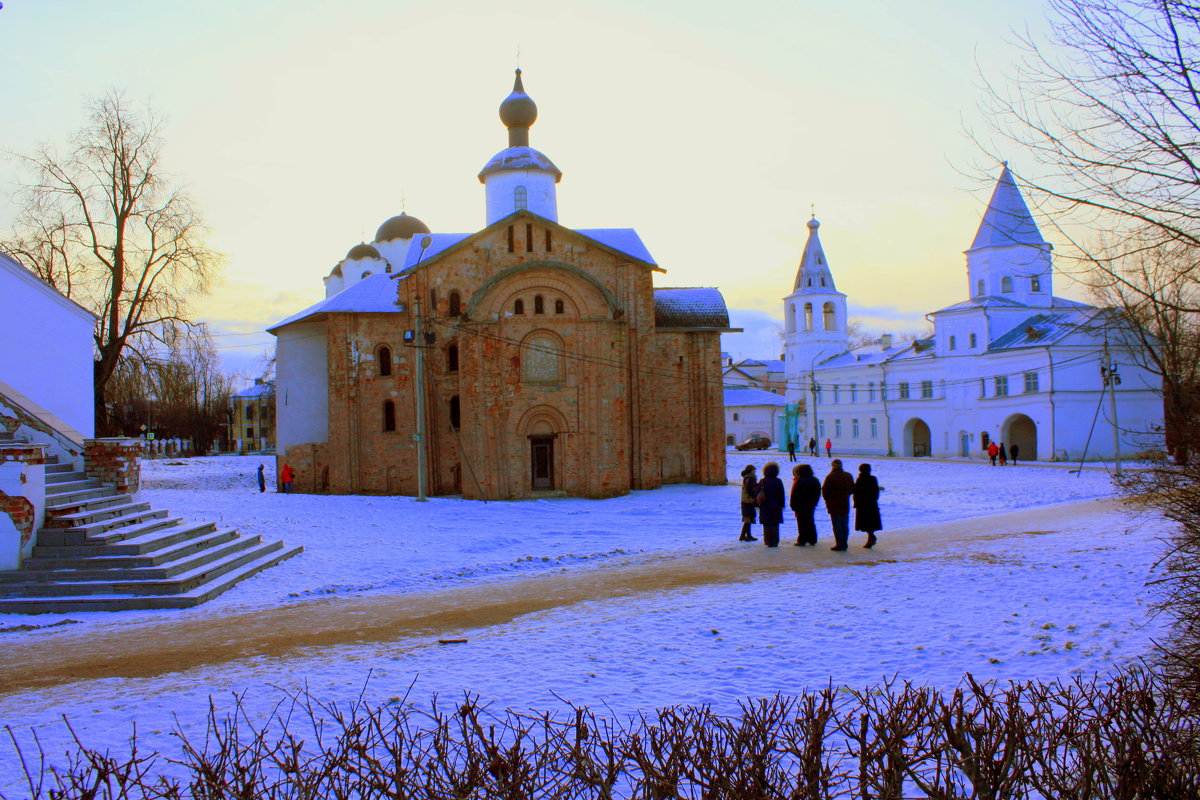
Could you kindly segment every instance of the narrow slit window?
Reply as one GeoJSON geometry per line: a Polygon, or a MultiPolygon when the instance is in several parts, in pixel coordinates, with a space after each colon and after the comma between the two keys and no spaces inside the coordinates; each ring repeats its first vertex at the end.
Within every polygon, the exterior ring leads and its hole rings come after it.
{"type": "Polygon", "coordinates": [[[392,375],[392,358],[390,348],[385,346],[379,348],[377,353],[378,371],[378,375],[383,377],[392,375]]]}
{"type": "Polygon", "coordinates": [[[522,299],[518,299],[514,301],[513,312],[516,315],[524,315],[524,305],[522,299]]]}
{"type": "Polygon", "coordinates": [[[526,252],[534,252],[533,228],[532,224],[526,223],[526,252]]]}
{"type": "Polygon", "coordinates": [[[507,229],[507,249],[509,253],[515,252],[515,239],[513,226],[509,225],[507,229]]]}
{"type": "Polygon", "coordinates": [[[552,233],[550,228],[545,228],[545,252],[551,252],[552,248],[552,233]]]}
{"type": "Polygon", "coordinates": [[[453,373],[459,371],[459,352],[457,344],[450,344],[447,348],[446,352],[447,372],[453,373]]]}
{"type": "Polygon", "coordinates": [[[450,425],[455,430],[459,430],[461,421],[460,414],[460,399],[458,395],[453,395],[449,401],[449,409],[450,425]]]}
{"type": "Polygon", "coordinates": [[[461,295],[456,291],[449,294],[449,305],[448,312],[450,317],[456,317],[461,315],[461,295]]]}
{"type": "Polygon", "coordinates": [[[536,295],[534,299],[534,313],[538,315],[544,314],[544,298],[540,295],[536,295]]]}
{"type": "Polygon", "coordinates": [[[383,411],[383,432],[394,432],[396,428],[395,406],[393,401],[389,400],[384,402],[383,411]]]}

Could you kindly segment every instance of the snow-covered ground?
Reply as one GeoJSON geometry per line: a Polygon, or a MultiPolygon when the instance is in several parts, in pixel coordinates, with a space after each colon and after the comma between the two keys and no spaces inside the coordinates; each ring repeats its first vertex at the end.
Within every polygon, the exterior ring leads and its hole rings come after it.
{"type": "MultiPolygon", "coordinates": [[[[211,694],[226,708],[232,692],[243,694],[252,715],[266,716],[284,691],[305,687],[324,701],[365,698],[382,703],[406,695],[416,704],[473,691],[497,706],[557,708],[563,698],[625,714],[679,702],[706,702],[731,711],[739,698],[838,683],[862,687],[893,675],[938,686],[953,686],[965,672],[996,679],[1050,678],[1109,669],[1145,656],[1160,623],[1147,617],[1145,583],[1159,552],[1153,524],[1109,513],[1060,533],[950,541],[919,558],[889,557],[889,545],[906,537],[894,529],[1110,495],[1106,473],[1044,466],[993,468],[984,464],[876,459],[886,530],[871,560],[774,574],[770,577],[555,607],[500,625],[458,632],[468,643],[442,646],[429,637],[321,648],[283,659],[263,657],[142,679],[116,678],[0,694],[0,725],[37,733],[52,756],[68,747],[62,713],[91,741],[119,749],[134,722],[149,747],[171,749],[166,732],[199,730],[211,694]]],[[[305,545],[306,552],[200,608],[184,612],[69,615],[84,624],[0,636],[0,646],[79,636],[117,626],[297,603],[313,597],[448,589],[546,573],[633,564],[663,555],[762,547],[738,543],[738,486],[679,486],[602,501],[565,499],[483,504],[458,500],[258,494],[252,480],[257,458],[227,457],[148,463],[145,470],[147,496],[157,506],[305,545]]],[[[788,547],[760,553],[765,558],[832,560],[835,554],[788,547]]],[[[0,791],[16,791],[11,749],[0,745],[0,791]]],[[[770,456],[730,455],[731,477],[749,462],[762,465],[770,456]]],[[[58,621],[52,617],[3,617],[0,626],[58,621]]]]}

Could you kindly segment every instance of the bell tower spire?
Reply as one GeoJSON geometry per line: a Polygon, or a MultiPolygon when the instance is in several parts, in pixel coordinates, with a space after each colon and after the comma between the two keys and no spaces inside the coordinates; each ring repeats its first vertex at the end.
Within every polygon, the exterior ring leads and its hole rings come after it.
{"type": "Polygon", "coordinates": [[[513,90],[501,103],[499,109],[500,120],[508,130],[508,148],[495,155],[479,173],[478,178],[485,186],[488,226],[520,210],[526,210],[557,223],[556,185],[563,174],[545,155],[529,146],[529,129],[537,119],[537,106],[524,90],[521,68],[516,68],[513,90]]]}

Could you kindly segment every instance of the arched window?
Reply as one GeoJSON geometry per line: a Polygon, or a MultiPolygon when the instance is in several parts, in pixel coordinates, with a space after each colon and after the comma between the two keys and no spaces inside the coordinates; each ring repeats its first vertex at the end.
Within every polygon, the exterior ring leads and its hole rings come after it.
{"type": "Polygon", "coordinates": [[[524,305],[522,299],[518,299],[514,301],[513,312],[516,315],[524,315],[524,305]]]}
{"type": "Polygon", "coordinates": [[[514,208],[519,210],[528,208],[528,193],[526,187],[522,186],[517,186],[514,190],[514,208]]]}
{"type": "Polygon", "coordinates": [[[392,374],[392,355],[389,347],[382,346],[378,348],[376,355],[377,361],[377,372],[380,377],[389,376],[392,374]]]}
{"type": "Polygon", "coordinates": [[[393,401],[389,400],[384,402],[383,411],[383,431],[388,432],[394,432],[396,428],[395,406],[393,401]]]}
{"type": "Polygon", "coordinates": [[[1002,293],[1011,293],[1013,290],[1013,279],[1009,276],[1003,276],[1001,284],[1001,289],[1002,293]]]}
{"type": "Polygon", "coordinates": [[[555,337],[547,333],[533,333],[521,343],[522,381],[532,383],[557,383],[561,381],[561,345],[555,337]]]}
{"type": "Polygon", "coordinates": [[[829,331],[836,330],[836,324],[835,311],[833,303],[828,302],[823,305],[823,324],[824,330],[829,331]]]}
{"type": "Polygon", "coordinates": [[[536,295],[534,299],[534,313],[538,315],[544,314],[544,298],[540,295],[536,295]]]}
{"type": "Polygon", "coordinates": [[[820,284],[822,287],[826,286],[826,282],[824,277],[820,277],[820,284]]]}
{"type": "Polygon", "coordinates": [[[555,302],[555,314],[563,314],[565,310],[564,301],[558,298],[555,302]]]}
{"type": "Polygon", "coordinates": [[[732,418],[734,422],[738,422],[739,420],[739,414],[738,412],[734,412],[732,416],[732,418]]]}
{"type": "Polygon", "coordinates": [[[458,395],[452,395],[449,401],[449,415],[451,427],[457,431],[460,427],[460,399],[458,395]]]}
{"type": "Polygon", "coordinates": [[[985,291],[985,285],[983,280],[981,279],[977,280],[976,292],[976,296],[980,297],[984,295],[985,291]]]}
{"type": "Polygon", "coordinates": [[[804,307],[804,330],[809,331],[813,330],[813,307],[811,303],[806,303],[804,307]]]}
{"type": "Polygon", "coordinates": [[[448,314],[452,317],[457,317],[462,313],[461,306],[461,295],[456,291],[450,292],[448,303],[448,314]]]}
{"type": "Polygon", "coordinates": [[[457,343],[450,343],[446,349],[446,364],[447,372],[453,373],[459,371],[459,352],[457,343]]]}
{"type": "Polygon", "coordinates": [[[363,272],[360,279],[364,279],[372,275],[372,271],[368,270],[363,272]]]}

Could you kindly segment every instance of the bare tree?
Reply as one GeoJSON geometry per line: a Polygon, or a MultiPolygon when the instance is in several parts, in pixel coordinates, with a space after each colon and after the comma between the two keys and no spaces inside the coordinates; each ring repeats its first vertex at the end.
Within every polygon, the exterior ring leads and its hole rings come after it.
{"type": "Polygon", "coordinates": [[[90,121],[74,136],[69,154],[61,155],[46,145],[31,155],[16,155],[29,174],[19,193],[21,204],[13,237],[2,245],[55,287],[99,315],[95,333],[95,405],[98,432],[111,433],[107,393],[114,375],[125,360],[135,355],[147,356],[156,342],[165,344],[167,335],[191,324],[186,315],[186,299],[207,289],[220,256],[206,245],[204,225],[187,194],[160,169],[162,120],[150,109],[137,110],[115,91],[90,103],[90,121]]]}

